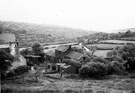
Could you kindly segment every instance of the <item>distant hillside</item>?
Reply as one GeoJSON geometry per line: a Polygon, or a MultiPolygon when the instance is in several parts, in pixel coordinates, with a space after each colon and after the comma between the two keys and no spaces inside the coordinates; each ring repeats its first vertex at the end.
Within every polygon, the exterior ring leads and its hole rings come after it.
{"type": "Polygon", "coordinates": [[[79,39],[80,42],[84,42],[86,44],[92,43],[96,43],[102,40],[115,40],[115,39],[119,40],[134,41],[135,41],[135,28],[131,28],[127,29],[122,29],[114,31],[118,33],[109,33],[99,32],[85,36],[84,36],[80,38],[79,39]]]}
{"type": "Polygon", "coordinates": [[[131,32],[135,32],[135,28],[128,28],[126,29],[122,29],[114,30],[112,31],[117,33],[120,32],[127,32],[129,29],[131,32]]]}
{"type": "Polygon", "coordinates": [[[50,26],[34,24],[24,23],[10,22],[4,21],[0,21],[0,31],[3,33],[8,32],[16,34],[16,35],[19,39],[20,43],[21,41],[21,46],[27,46],[32,45],[30,44],[36,41],[38,41],[45,44],[58,43],[68,42],[72,42],[75,41],[77,37],[81,37],[89,34],[93,34],[95,32],[93,31],[89,31],[77,29],[68,28],[55,26],[50,26]]]}

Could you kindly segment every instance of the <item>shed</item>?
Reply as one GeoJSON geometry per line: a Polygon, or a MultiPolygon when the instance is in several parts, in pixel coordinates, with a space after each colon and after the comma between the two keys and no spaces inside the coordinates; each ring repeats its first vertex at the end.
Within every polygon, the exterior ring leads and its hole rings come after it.
{"type": "Polygon", "coordinates": [[[59,62],[59,59],[56,57],[55,50],[51,50],[46,53],[47,69],[47,72],[49,70],[50,71],[59,70],[59,69],[58,65],[55,64],[59,62]]]}
{"type": "Polygon", "coordinates": [[[39,65],[39,60],[40,56],[30,55],[26,55],[25,57],[28,63],[29,62],[33,62],[31,63],[35,64],[39,65]]]}

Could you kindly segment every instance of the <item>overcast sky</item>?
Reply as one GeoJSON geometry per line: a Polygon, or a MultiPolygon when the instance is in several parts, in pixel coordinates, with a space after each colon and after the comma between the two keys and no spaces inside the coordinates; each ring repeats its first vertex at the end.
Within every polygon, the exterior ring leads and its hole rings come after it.
{"type": "Polygon", "coordinates": [[[135,28],[135,0],[0,0],[0,20],[5,21],[25,22],[43,24],[53,25],[69,27],[75,28],[79,28],[89,30],[105,31],[106,32],[112,31],[114,29],[133,28],[135,28]]]}

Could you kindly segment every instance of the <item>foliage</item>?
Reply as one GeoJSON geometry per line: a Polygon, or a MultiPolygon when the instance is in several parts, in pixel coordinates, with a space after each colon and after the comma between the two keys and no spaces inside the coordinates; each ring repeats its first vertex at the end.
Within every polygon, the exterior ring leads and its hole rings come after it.
{"type": "Polygon", "coordinates": [[[108,68],[106,67],[108,66],[103,63],[90,62],[86,64],[81,67],[79,71],[79,75],[83,77],[90,77],[97,78],[102,77],[106,75],[107,75],[107,70],[108,68]]]}
{"type": "Polygon", "coordinates": [[[20,66],[12,70],[11,70],[7,73],[7,77],[11,77],[23,74],[23,73],[28,72],[28,70],[31,68],[29,66],[23,65],[25,66],[20,66]]]}
{"type": "Polygon", "coordinates": [[[38,58],[39,62],[44,62],[45,58],[44,60],[44,55],[45,55],[43,51],[45,49],[43,47],[40,43],[36,42],[38,43],[34,43],[32,47],[33,52],[36,56],[37,55],[41,57],[39,60],[38,58]]]}
{"type": "Polygon", "coordinates": [[[35,55],[39,55],[43,53],[43,46],[39,43],[34,43],[32,47],[32,49],[35,55]]]}
{"type": "Polygon", "coordinates": [[[20,54],[24,56],[29,55],[33,53],[33,51],[28,48],[22,50],[21,49],[20,54]]]}
{"type": "Polygon", "coordinates": [[[122,63],[121,63],[117,61],[113,61],[109,63],[108,66],[108,74],[124,74],[125,70],[125,68],[122,63]]]}
{"type": "Polygon", "coordinates": [[[0,67],[0,71],[1,77],[3,80],[4,76],[5,78],[6,72],[11,65],[11,64],[14,59],[14,57],[10,54],[4,51],[0,50],[0,64],[1,62],[0,67]]]}
{"type": "Polygon", "coordinates": [[[118,56],[114,56],[112,60],[113,61],[117,61],[121,63],[124,63],[123,59],[121,58],[123,57],[118,56]]]}
{"type": "Polygon", "coordinates": [[[127,61],[126,65],[125,63],[127,69],[129,69],[132,71],[135,70],[135,44],[128,44],[130,45],[126,45],[119,49],[119,51],[118,51],[120,56],[124,59],[123,60],[127,61]],[[128,67],[129,65],[129,68],[128,67]]]}

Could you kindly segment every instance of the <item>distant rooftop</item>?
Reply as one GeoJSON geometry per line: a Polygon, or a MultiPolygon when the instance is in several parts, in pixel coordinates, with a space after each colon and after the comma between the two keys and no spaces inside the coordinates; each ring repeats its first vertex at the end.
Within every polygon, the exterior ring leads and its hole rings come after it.
{"type": "Polygon", "coordinates": [[[0,34],[0,44],[5,44],[11,42],[15,42],[16,38],[14,34],[10,33],[2,33],[4,34],[0,34]]]}

